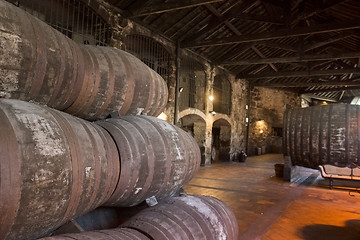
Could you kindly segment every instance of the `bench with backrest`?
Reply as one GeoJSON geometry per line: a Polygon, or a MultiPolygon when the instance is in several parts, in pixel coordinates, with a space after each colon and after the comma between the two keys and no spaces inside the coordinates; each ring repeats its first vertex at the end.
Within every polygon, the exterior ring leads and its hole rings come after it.
{"type": "Polygon", "coordinates": [[[331,190],[333,187],[333,181],[334,179],[343,180],[360,181],[360,170],[359,166],[347,167],[339,167],[331,165],[319,165],[319,169],[323,178],[328,179],[329,179],[329,185],[331,190]]]}

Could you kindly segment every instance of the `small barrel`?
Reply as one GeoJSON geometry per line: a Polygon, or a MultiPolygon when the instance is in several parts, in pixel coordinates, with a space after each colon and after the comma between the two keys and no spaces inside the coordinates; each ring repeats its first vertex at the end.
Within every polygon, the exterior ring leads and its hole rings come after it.
{"type": "Polygon", "coordinates": [[[0,99],[0,180],[1,184],[0,193],[0,239],[34,239],[42,236],[62,225],[71,218],[79,216],[105,203],[113,192],[117,184],[120,170],[118,153],[115,144],[109,134],[97,125],[47,107],[18,100],[0,99]]]}
{"type": "Polygon", "coordinates": [[[177,127],[165,121],[153,117],[145,116],[126,116],[116,119],[108,119],[95,122],[107,130],[114,139],[120,153],[121,167],[119,182],[115,191],[111,198],[107,201],[106,205],[113,206],[132,206],[141,202],[150,197],[155,196],[159,198],[171,195],[175,193],[193,177],[199,168],[201,158],[199,148],[194,138],[184,131],[177,127]]]}
{"type": "Polygon", "coordinates": [[[96,240],[155,240],[148,237],[144,234],[136,230],[134,230],[130,228],[117,228],[115,229],[103,230],[93,231],[78,233],[66,234],[49,237],[43,238],[40,240],[96,240]]]}
{"type": "Polygon", "coordinates": [[[213,240],[223,239],[234,240],[238,239],[238,224],[234,214],[226,204],[215,198],[207,196],[188,196],[168,198],[161,201],[156,206],[148,208],[136,215],[119,227],[130,228],[145,233],[153,239],[175,240],[178,239],[191,239],[196,240],[200,239],[213,240]]]}
{"type": "Polygon", "coordinates": [[[0,0],[0,17],[5,20],[0,23],[0,45],[4,46],[0,62],[0,97],[34,101],[88,120],[103,119],[115,111],[121,115],[141,113],[145,115],[157,116],[163,111],[167,102],[168,94],[167,85],[160,75],[155,72],[134,56],[121,50],[109,47],[101,47],[85,45],[79,45],[43,22],[11,4],[0,0]]]}
{"type": "Polygon", "coordinates": [[[354,165],[359,165],[360,153],[360,106],[345,104],[330,104],[325,105],[296,109],[291,109],[286,112],[284,116],[284,151],[286,155],[291,157],[292,164],[316,169],[320,165],[328,164],[342,167],[354,165]]]}

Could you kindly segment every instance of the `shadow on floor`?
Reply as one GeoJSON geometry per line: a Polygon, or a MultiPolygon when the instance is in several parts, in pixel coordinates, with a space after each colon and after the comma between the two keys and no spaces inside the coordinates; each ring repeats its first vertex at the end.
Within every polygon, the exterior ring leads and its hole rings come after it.
{"type": "Polygon", "coordinates": [[[344,227],[330,225],[316,224],[307,226],[301,229],[301,234],[305,240],[360,240],[360,220],[348,220],[344,227]]]}

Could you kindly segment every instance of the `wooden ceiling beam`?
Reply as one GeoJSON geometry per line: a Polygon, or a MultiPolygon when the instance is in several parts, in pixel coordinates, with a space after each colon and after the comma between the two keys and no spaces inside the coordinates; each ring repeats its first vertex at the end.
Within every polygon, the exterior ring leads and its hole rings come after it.
{"type": "Polygon", "coordinates": [[[284,25],[285,23],[284,19],[280,17],[268,16],[263,16],[250,14],[246,14],[242,13],[243,14],[234,15],[233,18],[245,21],[252,21],[259,22],[270,23],[280,25],[284,25]]]}
{"type": "Polygon", "coordinates": [[[181,9],[190,8],[202,5],[210,4],[211,3],[225,1],[223,0],[183,0],[181,1],[173,0],[168,2],[160,4],[151,4],[144,6],[141,8],[135,9],[131,12],[129,17],[132,18],[150,15],[179,10],[181,9]]]}
{"type": "Polygon", "coordinates": [[[348,32],[341,34],[337,35],[334,37],[329,38],[325,41],[318,42],[314,43],[304,46],[304,52],[309,51],[329,44],[343,39],[347,37],[349,37],[357,33],[353,32],[348,32]]]}
{"type": "Polygon", "coordinates": [[[353,68],[349,69],[342,69],[322,70],[298,71],[285,72],[269,73],[252,75],[244,74],[239,74],[235,77],[238,79],[245,79],[249,80],[256,79],[279,78],[290,77],[301,77],[320,76],[341,75],[345,74],[349,74],[353,73],[358,74],[360,73],[360,69],[358,68],[353,68]]]}
{"type": "Polygon", "coordinates": [[[182,43],[181,46],[183,48],[188,48],[199,47],[212,46],[251,42],[270,40],[288,37],[307,36],[305,35],[324,33],[338,31],[350,30],[355,29],[360,29],[360,23],[344,23],[342,24],[324,25],[309,27],[304,27],[293,29],[284,29],[276,31],[270,31],[262,33],[252,34],[246,34],[238,36],[224,38],[199,41],[187,41],[182,43]]]}
{"type": "Polygon", "coordinates": [[[184,41],[193,41],[199,39],[205,35],[210,32],[212,32],[217,28],[232,18],[235,14],[236,13],[238,14],[252,7],[256,2],[252,1],[247,1],[239,5],[236,5],[231,9],[227,12],[221,15],[221,14],[216,11],[214,12],[212,7],[210,5],[206,8],[215,16],[212,16],[206,26],[203,28],[198,32],[194,34],[186,40],[184,41]]]}
{"type": "Polygon", "coordinates": [[[255,42],[255,44],[260,44],[265,46],[274,48],[281,49],[293,52],[297,52],[299,50],[295,47],[287,44],[281,43],[280,43],[273,41],[258,41],[260,42],[255,42]]]}
{"type": "Polygon", "coordinates": [[[314,8],[310,11],[303,13],[293,17],[290,21],[291,22],[290,25],[293,26],[299,23],[300,21],[305,20],[315,15],[325,11],[328,9],[333,7],[343,2],[348,1],[346,0],[330,0],[332,1],[328,1],[314,8]]]}
{"type": "MultiPolygon", "coordinates": [[[[224,23],[235,35],[240,36],[241,34],[241,33],[230,21],[226,20],[224,23]]],[[[222,15],[221,14],[218,10],[213,7],[209,5],[207,6],[206,6],[216,17],[221,18],[222,15]]],[[[259,57],[264,58],[266,57],[254,46],[251,46],[251,48],[259,57]]],[[[278,70],[274,64],[270,63],[269,62],[269,66],[276,72],[278,72],[278,70]]]]}
{"type": "Polygon", "coordinates": [[[285,6],[284,2],[286,1],[280,0],[262,0],[263,3],[267,3],[280,8],[284,8],[284,4],[285,6]]]}
{"type": "Polygon", "coordinates": [[[280,87],[292,87],[290,88],[297,87],[304,87],[323,86],[359,86],[360,88],[360,81],[355,81],[360,79],[353,79],[354,81],[322,81],[302,82],[303,81],[295,82],[287,82],[273,83],[269,82],[265,83],[261,82],[257,83],[253,83],[253,86],[280,87]]]}
{"type": "MultiPolygon", "coordinates": [[[[261,51],[260,51],[254,46],[252,46],[251,49],[262,59],[266,59],[266,56],[261,53],[261,51]]],[[[278,72],[278,70],[276,66],[272,63],[266,63],[276,72],[278,72]]]]}
{"type": "Polygon", "coordinates": [[[215,64],[218,65],[227,60],[232,59],[237,56],[241,54],[244,51],[250,48],[251,48],[257,44],[262,45],[269,47],[286,50],[289,51],[293,52],[297,52],[297,48],[294,47],[289,45],[271,41],[258,41],[260,42],[256,42],[244,43],[237,46],[239,47],[236,47],[229,52],[225,52],[223,57],[222,57],[215,61],[215,64]]]}
{"type": "Polygon", "coordinates": [[[325,54],[310,55],[298,56],[283,57],[273,58],[258,58],[246,59],[231,61],[225,61],[221,63],[218,64],[222,65],[244,65],[261,64],[280,63],[301,62],[317,61],[328,60],[346,59],[351,58],[356,58],[360,57],[360,52],[347,52],[347,53],[325,54]]]}
{"type": "Polygon", "coordinates": [[[128,6],[126,10],[131,16],[131,12],[133,12],[143,8],[145,6],[151,2],[151,0],[137,0],[133,2],[132,2],[130,6],[129,7],[128,6]]]}
{"type": "Polygon", "coordinates": [[[355,90],[360,89],[360,86],[352,86],[348,87],[343,86],[334,88],[326,89],[319,89],[305,90],[300,92],[300,94],[316,93],[329,92],[334,92],[350,90],[355,90]]]}

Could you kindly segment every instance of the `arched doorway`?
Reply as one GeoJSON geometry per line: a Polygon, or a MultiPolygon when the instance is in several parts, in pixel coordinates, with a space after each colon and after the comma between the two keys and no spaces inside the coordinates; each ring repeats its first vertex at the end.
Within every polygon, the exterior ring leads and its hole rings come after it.
{"type": "Polygon", "coordinates": [[[205,155],[206,129],[206,125],[205,116],[200,110],[196,109],[186,109],[179,114],[179,124],[181,128],[193,136],[196,140],[199,146],[201,154],[201,165],[205,165],[205,155]]]}
{"type": "Polygon", "coordinates": [[[212,130],[212,154],[211,159],[212,157],[212,162],[223,162],[230,161],[230,153],[231,131],[231,125],[229,120],[227,116],[226,118],[220,118],[216,119],[213,123],[212,130]]]}

